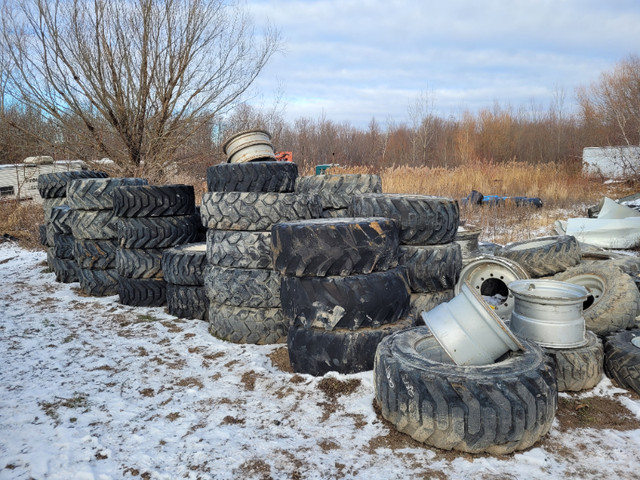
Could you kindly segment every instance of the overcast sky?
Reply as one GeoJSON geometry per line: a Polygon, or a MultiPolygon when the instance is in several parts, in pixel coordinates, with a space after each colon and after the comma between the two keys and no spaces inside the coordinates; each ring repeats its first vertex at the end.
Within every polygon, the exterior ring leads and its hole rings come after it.
{"type": "Polygon", "coordinates": [[[640,0],[456,0],[424,1],[385,0],[246,0],[256,24],[268,19],[282,32],[284,53],[276,55],[256,83],[264,97],[256,102],[269,105],[275,91],[282,90],[286,117],[291,120],[301,117],[319,118],[323,114],[329,119],[365,127],[372,117],[382,124],[390,119],[397,123],[408,121],[408,106],[424,91],[432,101],[433,109],[440,116],[459,115],[466,110],[473,112],[495,105],[529,108],[533,104],[547,106],[558,93],[565,93],[564,109],[575,109],[575,88],[597,80],[601,72],[611,70],[616,63],[630,54],[640,54],[640,0]]]}

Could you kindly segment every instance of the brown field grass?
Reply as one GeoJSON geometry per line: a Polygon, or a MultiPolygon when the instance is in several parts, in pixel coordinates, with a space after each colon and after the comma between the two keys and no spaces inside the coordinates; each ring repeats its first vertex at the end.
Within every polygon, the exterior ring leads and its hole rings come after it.
{"type": "Polygon", "coordinates": [[[0,235],[8,235],[18,239],[19,244],[23,247],[30,250],[36,250],[45,248],[40,244],[38,226],[44,222],[44,215],[42,204],[29,201],[3,200],[0,203],[0,235]]]}

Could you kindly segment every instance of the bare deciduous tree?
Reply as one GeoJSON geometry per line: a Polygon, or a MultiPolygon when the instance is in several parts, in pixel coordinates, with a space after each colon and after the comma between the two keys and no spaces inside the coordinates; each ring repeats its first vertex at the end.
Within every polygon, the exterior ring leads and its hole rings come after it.
{"type": "Polygon", "coordinates": [[[96,157],[107,156],[115,161],[121,174],[146,176],[159,179],[174,157],[177,148],[212,120],[238,102],[279,47],[279,33],[268,27],[259,40],[250,19],[241,8],[219,0],[4,0],[2,12],[2,36],[12,64],[9,91],[14,100],[36,108],[58,126],[62,135],[72,136],[81,153],[89,151],[96,157]]]}

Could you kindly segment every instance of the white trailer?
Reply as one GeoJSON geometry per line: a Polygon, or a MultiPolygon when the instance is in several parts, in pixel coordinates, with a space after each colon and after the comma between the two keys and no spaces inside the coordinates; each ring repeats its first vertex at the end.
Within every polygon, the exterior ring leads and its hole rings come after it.
{"type": "Polygon", "coordinates": [[[596,173],[608,178],[622,178],[640,175],[640,146],[608,146],[606,147],[588,147],[583,149],[583,153],[582,164],[584,173],[596,173]]]}
{"type": "Polygon", "coordinates": [[[87,168],[85,164],[82,160],[72,160],[54,161],[49,157],[30,157],[20,164],[12,164],[0,165],[0,199],[12,199],[42,201],[37,187],[38,177],[41,174],[57,172],[82,170],[87,168]]]}

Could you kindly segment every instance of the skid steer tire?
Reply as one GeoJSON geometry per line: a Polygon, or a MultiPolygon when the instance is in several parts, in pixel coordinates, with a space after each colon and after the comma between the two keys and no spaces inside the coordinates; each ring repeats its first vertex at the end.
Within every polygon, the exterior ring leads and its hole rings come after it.
{"type": "Polygon", "coordinates": [[[207,228],[222,230],[239,230],[262,231],[270,230],[274,224],[289,221],[316,218],[320,216],[322,209],[319,199],[313,196],[288,193],[222,192],[210,192],[203,195],[201,209],[202,222],[207,228]]]}
{"type": "Polygon", "coordinates": [[[114,214],[113,210],[72,210],[71,227],[73,235],[76,239],[108,240],[117,238],[118,234],[118,227],[119,219],[114,214]]]}
{"type": "Polygon", "coordinates": [[[145,185],[121,186],[113,189],[113,209],[116,216],[123,217],[155,217],[191,215],[195,213],[195,195],[193,186],[177,184],[178,185],[145,185]]]}
{"type": "Polygon", "coordinates": [[[163,279],[162,259],[163,253],[163,249],[131,249],[119,248],[116,253],[116,270],[121,277],[126,277],[132,279],[163,279]]]}
{"type": "Polygon", "coordinates": [[[224,267],[258,269],[273,269],[273,258],[271,250],[271,232],[251,231],[214,230],[207,230],[207,262],[212,265],[224,267]]]}
{"type": "Polygon", "coordinates": [[[73,235],[71,226],[73,218],[73,211],[67,205],[52,207],[49,221],[54,233],[66,235],[73,235]]]}
{"type": "Polygon", "coordinates": [[[198,218],[194,215],[186,215],[182,216],[153,217],[143,218],[120,218],[118,225],[118,237],[120,248],[137,248],[141,249],[168,248],[179,245],[193,242],[197,234],[198,228],[198,218]]]}
{"type": "Polygon", "coordinates": [[[574,236],[550,236],[507,244],[498,251],[497,255],[513,260],[518,264],[533,278],[554,275],[580,263],[581,255],[579,244],[574,236]]]}
{"type": "Polygon", "coordinates": [[[71,283],[79,281],[79,269],[74,260],[55,257],[52,252],[48,257],[48,261],[51,269],[55,274],[56,281],[62,283],[71,283]]]}
{"type": "Polygon", "coordinates": [[[118,281],[119,277],[115,269],[100,270],[84,269],[79,268],[78,271],[79,281],[81,289],[85,294],[92,296],[110,296],[118,293],[118,281]]]}
{"type": "Polygon", "coordinates": [[[567,349],[561,349],[543,348],[543,351],[554,360],[559,392],[572,391],[580,391],[590,389],[597,385],[603,377],[604,357],[604,352],[602,342],[592,331],[586,331],[587,344],[579,347],[567,349]]]}
{"type": "Polygon", "coordinates": [[[320,219],[286,222],[274,225],[271,237],[275,269],[282,274],[300,277],[312,276],[317,277],[362,274],[388,270],[397,266],[398,262],[399,232],[397,224],[394,220],[383,218],[353,218],[349,219],[320,219]]]}
{"type": "Polygon", "coordinates": [[[206,243],[191,243],[178,246],[164,250],[162,257],[162,268],[165,280],[169,283],[177,285],[183,285],[204,286],[204,272],[207,265],[206,256],[206,243]]]}
{"type": "Polygon", "coordinates": [[[208,320],[208,311],[209,301],[205,292],[204,287],[191,285],[175,285],[167,282],[166,291],[166,296],[167,312],[170,314],[180,318],[208,320]]]}
{"type": "Polygon", "coordinates": [[[321,214],[321,218],[346,218],[350,217],[349,210],[349,208],[344,208],[340,209],[323,209],[321,214]]]}
{"type": "Polygon", "coordinates": [[[640,313],[640,293],[632,277],[622,272],[618,267],[607,262],[589,262],[572,267],[554,276],[554,279],[583,286],[589,291],[589,296],[583,307],[583,312],[586,328],[600,336],[604,336],[615,331],[627,329],[634,325],[636,316],[640,313]]]}
{"type": "Polygon", "coordinates": [[[294,192],[296,179],[298,175],[298,169],[297,164],[290,162],[268,161],[237,163],[224,163],[207,167],[207,186],[209,192],[268,192],[287,193],[294,192]]]}
{"type": "Polygon", "coordinates": [[[67,188],[67,202],[70,208],[82,210],[96,210],[113,209],[113,192],[115,188],[125,186],[148,185],[147,180],[140,178],[90,178],[88,179],[80,179],[69,181],[67,188]]]}
{"type": "Polygon", "coordinates": [[[66,197],[66,191],[69,182],[76,179],[95,178],[105,178],[109,176],[106,173],[97,171],[85,170],[81,170],[77,171],[55,172],[54,173],[42,174],[38,176],[38,189],[41,197],[46,199],[55,198],[61,198],[66,197]]]}
{"type": "Polygon", "coordinates": [[[417,195],[391,194],[363,194],[352,197],[351,214],[356,217],[384,217],[396,219],[399,223],[400,229],[400,243],[404,245],[429,245],[450,243],[454,241],[459,223],[459,211],[458,202],[449,198],[417,195]]]}
{"type": "Polygon", "coordinates": [[[117,292],[119,296],[119,300],[121,304],[133,306],[144,306],[149,307],[166,305],[166,281],[159,279],[133,279],[125,277],[119,277],[117,284],[117,292]]]}
{"type": "Polygon", "coordinates": [[[394,323],[405,316],[408,310],[410,293],[405,269],[401,266],[387,271],[361,275],[321,277],[282,277],[282,284],[280,294],[284,314],[291,324],[298,323],[305,328],[321,328],[328,331],[337,328],[354,330],[369,327],[376,328],[388,323],[394,323]]]}
{"type": "Polygon", "coordinates": [[[85,269],[99,270],[116,269],[116,253],[118,249],[118,244],[117,240],[97,240],[75,239],[73,253],[76,261],[79,267],[85,269]]]}
{"type": "Polygon", "coordinates": [[[262,269],[242,269],[221,267],[210,265],[205,268],[204,285],[208,297],[212,303],[257,308],[277,308],[281,307],[280,292],[281,276],[277,271],[262,269]]]}
{"type": "Polygon", "coordinates": [[[381,177],[377,175],[365,174],[327,174],[323,175],[319,175],[299,177],[296,184],[296,192],[318,196],[322,204],[324,210],[333,209],[344,209],[349,207],[353,196],[366,193],[382,193],[382,184],[381,177]]]}
{"type": "Polygon", "coordinates": [[[53,238],[53,253],[57,258],[64,259],[74,260],[73,247],[74,249],[74,237],[71,235],[66,235],[62,234],[54,233],[53,238]]]}
{"type": "Polygon", "coordinates": [[[210,302],[209,309],[209,330],[212,335],[223,340],[239,344],[259,344],[257,345],[284,343],[286,342],[289,325],[279,308],[257,308],[223,305],[210,302]]]}
{"type": "Polygon", "coordinates": [[[410,297],[409,308],[407,316],[415,320],[416,324],[421,325],[425,324],[420,314],[423,312],[427,312],[431,310],[442,303],[447,302],[454,298],[455,294],[453,289],[448,289],[437,292],[425,293],[412,293],[410,297]]]}
{"type": "Polygon", "coordinates": [[[67,206],[66,197],[61,197],[57,198],[44,198],[43,203],[44,221],[45,225],[50,223],[51,220],[52,210],[54,207],[63,206],[67,206]]]}
{"type": "Polygon", "coordinates": [[[633,390],[640,395],[640,330],[635,329],[633,330],[621,331],[606,337],[604,341],[604,345],[605,361],[604,366],[607,376],[615,381],[624,388],[633,390]]]}
{"type": "Polygon", "coordinates": [[[412,293],[431,293],[454,288],[459,279],[462,268],[462,254],[460,244],[453,242],[448,244],[425,246],[401,246],[399,250],[399,264],[407,268],[409,283],[412,293]]]}
{"type": "Polygon", "coordinates": [[[446,450],[455,450],[472,453],[506,454],[531,447],[551,429],[557,407],[557,386],[553,362],[539,347],[531,342],[523,341],[524,351],[512,352],[505,359],[489,365],[475,366],[457,366],[448,358],[427,327],[418,327],[388,337],[381,342],[376,353],[374,370],[375,400],[381,409],[382,416],[393,424],[400,431],[425,444],[446,450]]]}
{"type": "Polygon", "coordinates": [[[343,329],[337,329],[330,331],[314,328],[306,328],[299,324],[292,325],[289,329],[287,342],[290,362],[294,372],[320,376],[332,371],[344,374],[358,373],[372,369],[377,346],[386,337],[395,332],[413,327],[413,323],[409,318],[401,320],[374,328],[363,328],[355,330],[343,329]]]}

